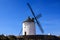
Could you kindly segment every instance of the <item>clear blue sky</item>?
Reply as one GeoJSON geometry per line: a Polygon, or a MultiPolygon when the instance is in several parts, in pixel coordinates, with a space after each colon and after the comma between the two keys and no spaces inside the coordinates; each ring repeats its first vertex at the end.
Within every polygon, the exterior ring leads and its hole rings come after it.
{"type": "MultiPolygon", "coordinates": [[[[46,34],[50,33],[54,35],[60,35],[60,0],[0,0],[0,34],[5,34],[9,35],[9,34],[13,35],[11,34],[15,35],[19,35],[19,33],[22,27],[22,22],[29,16],[33,17],[31,13],[29,8],[28,7],[26,3],[29,2],[32,8],[35,13],[35,15],[38,15],[40,12],[42,15],[43,16],[39,19],[38,19],[41,24],[43,29],[44,29],[44,34],[46,34]]],[[[41,34],[41,31],[39,29],[37,25],[36,26],[36,30],[37,34],[41,34]]]]}

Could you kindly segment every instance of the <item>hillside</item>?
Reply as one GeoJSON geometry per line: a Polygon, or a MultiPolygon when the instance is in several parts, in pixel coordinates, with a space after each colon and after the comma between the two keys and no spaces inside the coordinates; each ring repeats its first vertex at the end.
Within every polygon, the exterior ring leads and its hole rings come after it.
{"type": "Polygon", "coordinates": [[[52,35],[26,35],[18,36],[10,35],[8,36],[0,35],[0,40],[60,40],[60,35],[59,37],[52,35]]]}

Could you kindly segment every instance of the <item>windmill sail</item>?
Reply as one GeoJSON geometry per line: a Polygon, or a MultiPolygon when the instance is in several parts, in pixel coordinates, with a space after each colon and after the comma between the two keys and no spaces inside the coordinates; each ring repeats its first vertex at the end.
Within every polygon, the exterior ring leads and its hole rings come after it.
{"type": "Polygon", "coordinates": [[[43,29],[42,28],[35,15],[29,3],[27,3],[28,6],[31,11],[33,16],[35,17],[33,18],[37,21],[36,22],[42,33],[44,33],[43,29]]]}

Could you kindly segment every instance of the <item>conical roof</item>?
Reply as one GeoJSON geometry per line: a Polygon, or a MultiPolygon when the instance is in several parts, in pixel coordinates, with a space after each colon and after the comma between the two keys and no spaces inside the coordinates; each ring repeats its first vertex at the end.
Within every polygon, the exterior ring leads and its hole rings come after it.
{"type": "Polygon", "coordinates": [[[28,17],[24,22],[34,22],[34,18],[32,18],[28,17]]]}

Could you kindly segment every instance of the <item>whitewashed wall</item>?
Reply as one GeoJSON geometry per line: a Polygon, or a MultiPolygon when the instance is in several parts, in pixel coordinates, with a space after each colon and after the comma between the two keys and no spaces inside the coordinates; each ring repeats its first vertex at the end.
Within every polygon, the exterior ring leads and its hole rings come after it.
{"type": "Polygon", "coordinates": [[[24,36],[26,31],[26,35],[36,35],[35,23],[33,22],[24,22],[23,25],[23,34],[24,36]]]}

